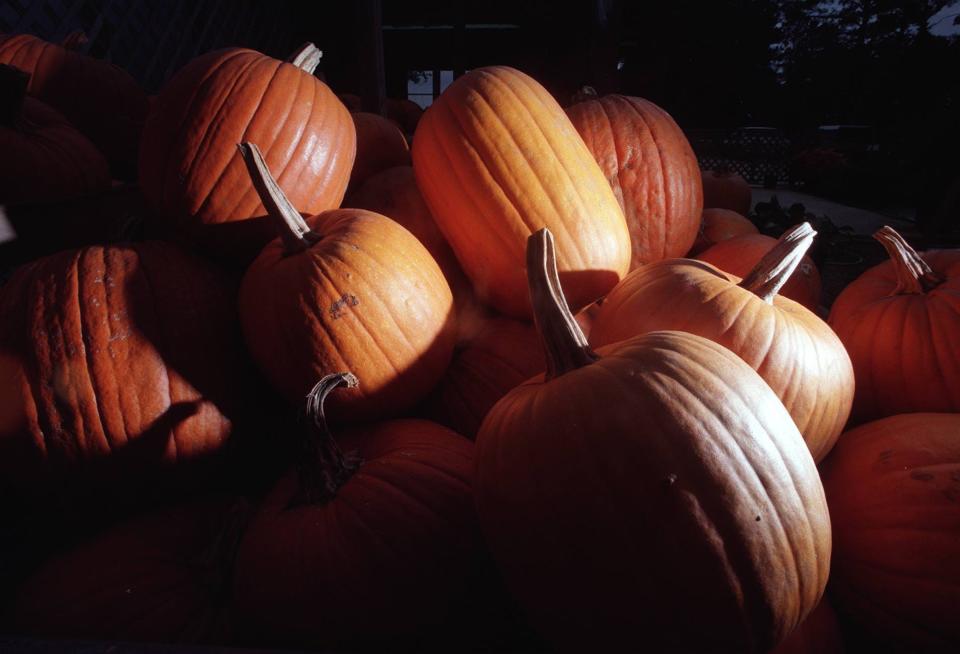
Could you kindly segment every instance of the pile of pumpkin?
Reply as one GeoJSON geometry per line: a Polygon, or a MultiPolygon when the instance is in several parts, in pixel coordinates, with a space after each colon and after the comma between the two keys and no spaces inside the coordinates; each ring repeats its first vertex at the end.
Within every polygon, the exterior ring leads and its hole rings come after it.
{"type": "Polygon", "coordinates": [[[837,619],[862,642],[899,651],[956,650],[960,638],[960,251],[916,252],[891,228],[876,234],[891,257],[846,287],[824,321],[817,312],[819,279],[806,253],[816,233],[804,223],[775,240],[751,232],[749,187],[701,172],[684,134],[664,110],[638,97],[590,97],[564,110],[535,80],[509,67],[481,68],[458,78],[418,120],[409,151],[402,128],[376,115],[354,114],[313,74],[320,52],[307,44],[285,63],[243,48],[212,52],[189,63],[150,101],[121,70],[23,35],[0,42],[0,60],[27,73],[5,70],[3,201],[33,203],[103,190],[113,176],[134,169],[160,241],[107,244],[61,252],[21,267],[0,290],[0,469],[5,511],[43,524],[38,564],[9,593],[3,632],[44,637],[335,647],[517,647],[517,641],[491,644],[492,602],[516,618],[522,646],[619,651],[829,652],[843,649],[837,619]]]}

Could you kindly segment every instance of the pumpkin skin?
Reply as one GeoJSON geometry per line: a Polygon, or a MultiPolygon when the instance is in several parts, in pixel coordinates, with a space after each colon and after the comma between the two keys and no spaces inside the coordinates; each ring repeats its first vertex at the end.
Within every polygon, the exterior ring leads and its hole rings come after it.
{"type": "Polygon", "coordinates": [[[625,215],[632,243],[631,270],[645,263],[686,255],[698,234],[703,204],[700,171],[696,157],[684,134],[669,114],[653,103],[641,98],[609,94],[601,98],[578,103],[567,109],[568,115],[607,178],[625,215]]]}
{"type": "Polygon", "coordinates": [[[473,439],[487,413],[507,392],[543,371],[545,367],[543,353],[535,328],[531,324],[495,316],[484,321],[477,334],[465,342],[455,354],[450,366],[428,402],[428,417],[449,427],[463,436],[473,439]]]}
{"type": "MultiPolygon", "coordinates": [[[[240,319],[248,349],[270,383],[291,402],[298,403],[320,377],[332,371],[352,369],[364,375],[362,385],[337,394],[330,400],[330,413],[334,420],[369,420],[379,416],[395,414],[416,404],[432,389],[449,365],[456,339],[456,322],[451,291],[434,259],[413,234],[385,216],[360,209],[338,209],[307,218],[301,230],[313,232],[294,252],[282,237],[268,244],[244,274],[239,293],[240,319]]],[[[303,220],[290,207],[291,220],[303,220]]],[[[256,174],[270,175],[264,168],[256,174]]]]}
{"type": "Polygon", "coordinates": [[[702,181],[704,208],[719,208],[731,210],[744,216],[748,215],[752,208],[752,191],[750,186],[742,176],[732,171],[708,170],[702,172],[702,181]]]}
{"type": "Polygon", "coordinates": [[[621,650],[682,651],[767,651],[783,640],[820,600],[830,567],[830,520],[815,464],[788,414],[764,381],[737,356],[702,337],[680,332],[653,332],[604,348],[594,355],[585,346],[567,347],[565,339],[574,322],[568,311],[563,328],[538,312],[538,327],[548,352],[548,377],[532,379],[507,394],[486,416],[477,439],[475,493],[481,528],[512,592],[545,637],[570,649],[588,642],[621,650]]]}
{"type": "Polygon", "coordinates": [[[405,134],[413,134],[424,112],[422,108],[416,103],[408,99],[404,99],[386,98],[384,106],[384,114],[389,120],[393,121],[399,125],[405,134]]]}
{"type": "MultiPolygon", "coordinates": [[[[846,350],[831,328],[818,316],[801,305],[764,287],[762,273],[756,284],[741,285],[741,279],[692,259],[672,259],[651,264],[631,272],[604,300],[591,327],[590,344],[598,348],[653,330],[677,330],[696,334],[728,348],[759,373],[785,405],[807,444],[815,461],[822,461],[839,437],[849,416],[854,394],[854,371],[846,350]]],[[[803,248],[789,252],[781,247],[783,254],[770,261],[767,269],[791,256],[798,261],[816,233],[805,224],[803,248]]]]}
{"type": "MultiPolygon", "coordinates": [[[[899,413],[914,412],[960,412],[960,348],[957,343],[960,332],[960,250],[935,250],[917,254],[911,249],[866,271],[839,294],[831,308],[828,321],[850,353],[857,381],[852,420],[857,423],[899,413]],[[906,269],[906,260],[917,266],[925,265],[932,274],[930,283],[918,278],[918,273],[906,269]]],[[[909,248],[896,232],[883,236],[888,246],[894,240],[909,248]]]]}
{"type": "MultiPolygon", "coordinates": [[[[721,241],[701,252],[695,257],[699,260],[706,262],[730,274],[743,277],[776,245],[777,239],[761,234],[748,234],[721,241]]],[[[805,256],[797,269],[780,291],[780,295],[795,301],[814,312],[818,310],[821,292],[821,281],[818,269],[809,256],[805,256]]]]}
{"type": "Polygon", "coordinates": [[[397,639],[413,637],[442,624],[454,598],[464,591],[465,581],[479,552],[479,537],[472,497],[473,443],[436,424],[421,420],[394,420],[366,426],[338,436],[339,448],[362,462],[326,502],[298,502],[298,472],[287,474],[267,496],[243,537],[235,568],[234,594],[237,619],[254,638],[264,641],[350,649],[362,642],[392,643],[395,650],[397,639]]]}
{"type": "Polygon", "coordinates": [[[418,126],[411,151],[418,185],[437,223],[481,300],[509,317],[530,320],[530,302],[525,286],[524,267],[526,237],[546,225],[557,234],[558,261],[570,306],[575,311],[608,292],[629,269],[630,240],[623,214],[598,165],[558,103],[535,80],[516,70],[503,66],[475,69],[455,80],[425,113],[418,126]]]}
{"type": "MultiPolygon", "coordinates": [[[[91,142],[79,132],[58,112],[40,101],[30,97],[21,97],[22,106],[11,123],[6,125],[0,117],[0,151],[4,152],[0,160],[0,204],[7,205],[56,202],[105,191],[110,188],[110,176],[107,163],[91,142]]],[[[6,85],[7,71],[0,71],[0,84],[6,85]]]]}
{"type": "Polygon", "coordinates": [[[349,183],[351,189],[366,181],[374,174],[388,168],[410,164],[409,146],[402,132],[394,123],[378,115],[364,112],[350,114],[355,124],[357,136],[356,147],[356,157],[349,183]]]}
{"type": "Polygon", "coordinates": [[[122,246],[93,247],[51,255],[17,270],[0,294],[0,476],[15,489],[30,497],[62,496],[72,502],[74,493],[109,494],[105,501],[116,503],[139,491],[196,482],[207,461],[227,444],[244,398],[245,360],[237,331],[233,290],[215,271],[170,244],[148,242],[122,246]]]}
{"type": "Polygon", "coordinates": [[[825,596],[804,622],[800,624],[790,637],[774,650],[771,654],[841,654],[845,651],[842,634],[836,614],[825,596]]]}
{"type": "Polygon", "coordinates": [[[113,173],[124,178],[134,178],[140,137],[149,108],[146,94],[128,73],[114,65],[45,41],[30,35],[23,34],[0,37],[0,64],[9,64],[31,75],[28,93],[59,111],[101,151],[110,163],[113,173]]]}
{"type": "Polygon", "coordinates": [[[211,498],[132,519],[50,559],[19,588],[10,622],[15,632],[46,638],[74,638],[142,642],[213,643],[226,641],[228,633],[225,599],[229,581],[220,567],[232,552],[218,550],[221,538],[229,548],[229,534],[236,519],[231,512],[232,502],[224,498],[211,498]]]}
{"type": "Polygon", "coordinates": [[[433,218],[417,186],[412,166],[397,166],[374,174],[348,196],[346,205],[371,211],[387,216],[407,229],[422,243],[438,264],[452,291],[457,308],[458,328],[468,327],[460,322],[473,319],[482,309],[478,307],[469,281],[461,269],[457,259],[433,218]]]}
{"type": "Polygon", "coordinates": [[[250,220],[266,214],[235,145],[244,139],[261,145],[271,170],[281,171],[277,180],[291,201],[309,215],[341,206],[356,152],[356,132],[348,111],[324,83],[294,63],[282,62],[252,50],[234,48],[208,53],[189,62],[160,91],[145,127],[140,154],[140,182],[144,195],[173,232],[216,253],[248,262],[275,234],[268,219],[250,220]]]}
{"type": "Polygon", "coordinates": [[[960,414],[915,413],[888,417],[859,426],[843,435],[823,468],[823,478],[834,526],[834,563],[830,590],[838,608],[844,616],[855,620],[885,644],[895,643],[905,651],[955,651],[960,643],[960,625],[956,618],[956,607],[960,597],[960,561],[956,555],[960,529],[960,414]]]}
{"type": "Polygon", "coordinates": [[[719,242],[744,235],[760,233],[757,227],[749,220],[740,214],[730,210],[717,208],[703,209],[701,229],[693,246],[687,256],[694,256],[719,242]]]}
{"type": "Polygon", "coordinates": [[[362,112],[362,99],[358,95],[350,93],[340,93],[336,96],[351,113],[362,112]]]}

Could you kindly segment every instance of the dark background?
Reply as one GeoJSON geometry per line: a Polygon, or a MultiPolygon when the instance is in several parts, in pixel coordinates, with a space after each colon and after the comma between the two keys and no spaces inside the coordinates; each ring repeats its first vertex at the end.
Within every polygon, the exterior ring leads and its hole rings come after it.
{"type": "Polygon", "coordinates": [[[588,83],[601,93],[619,92],[644,97],[664,107],[687,132],[702,157],[707,129],[715,142],[737,127],[775,127],[789,142],[787,183],[858,206],[876,209],[909,207],[923,230],[947,234],[960,226],[960,38],[936,34],[951,30],[960,8],[958,0],[858,1],[738,0],[640,2],[623,0],[576,0],[562,4],[543,0],[358,0],[353,2],[220,0],[0,0],[0,31],[29,32],[56,41],[78,27],[90,34],[89,53],[122,65],[153,93],[184,63],[202,52],[225,46],[247,46],[282,58],[303,41],[315,41],[324,52],[320,70],[336,92],[360,95],[366,110],[378,111],[384,97],[405,97],[412,71],[462,71],[491,64],[511,64],[538,79],[565,105],[580,86],[588,83]],[[827,139],[819,125],[857,125],[827,139]],[[945,12],[945,19],[931,26],[931,17],[945,12]]]}

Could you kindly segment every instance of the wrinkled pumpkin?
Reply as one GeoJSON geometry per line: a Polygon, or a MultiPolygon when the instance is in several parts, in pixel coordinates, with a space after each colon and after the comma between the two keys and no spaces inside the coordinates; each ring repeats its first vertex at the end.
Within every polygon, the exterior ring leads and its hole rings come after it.
{"type": "Polygon", "coordinates": [[[547,373],[512,390],[491,409],[478,432],[475,495],[483,533],[517,601],[545,638],[564,647],[621,650],[766,652],[787,637],[818,603],[826,585],[830,558],[830,519],[816,467],[788,413],[764,381],[736,355],[705,338],[681,332],[661,331],[641,335],[592,352],[563,300],[548,231],[532,235],[528,263],[537,326],[547,354],[547,373]]]}

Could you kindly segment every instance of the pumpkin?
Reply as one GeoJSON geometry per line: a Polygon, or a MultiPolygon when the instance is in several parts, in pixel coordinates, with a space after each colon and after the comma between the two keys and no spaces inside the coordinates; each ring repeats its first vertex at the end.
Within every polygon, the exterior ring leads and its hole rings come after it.
{"type": "Polygon", "coordinates": [[[687,256],[695,256],[715,244],[728,239],[743,235],[759,233],[757,227],[749,220],[740,214],[730,210],[717,208],[703,209],[700,231],[694,244],[687,256]]]}
{"type": "Polygon", "coordinates": [[[456,258],[436,224],[416,184],[413,168],[408,165],[401,165],[378,172],[369,178],[347,197],[348,206],[364,209],[387,216],[407,229],[419,240],[435,259],[451,286],[464,277],[456,258]]]}
{"type": "Polygon", "coordinates": [[[451,360],[456,334],[452,294],[438,265],[415,236],[386,216],[359,209],[331,210],[304,220],[275,183],[256,145],[244,143],[240,146],[252,180],[281,236],[266,246],[244,275],[239,294],[240,321],[249,350],[272,385],[293,403],[309,391],[317,377],[330,371],[352,367],[365,375],[363,386],[341,394],[330,405],[335,419],[365,420],[402,411],[418,402],[435,386],[451,360]]]}
{"type": "Polygon", "coordinates": [[[854,394],[854,372],[845,348],[831,328],[811,310],[777,294],[797,268],[816,234],[807,222],[786,232],[776,246],[742,279],[692,259],[673,259],[650,264],[632,272],[609,294],[599,309],[591,329],[590,344],[596,348],[648,332],[666,329],[684,331],[703,336],[731,350],[759,373],[786,406],[816,461],[822,461],[840,435],[849,416],[854,394]]]}
{"type": "Polygon", "coordinates": [[[362,112],[362,99],[358,95],[350,93],[340,93],[336,96],[348,110],[350,113],[362,112]]]}
{"type": "Polygon", "coordinates": [[[823,467],[823,479],[834,527],[834,561],[830,590],[840,612],[886,645],[895,644],[898,651],[956,651],[960,643],[960,623],[956,618],[956,608],[960,599],[960,560],[957,556],[960,526],[960,414],[916,413],[888,417],[862,425],[844,434],[823,467]]]}
{"type": "Polygon", "coordinates": [[[631,270],[641,264],[686,255],[698,233],[703,206],[700,173],[696,157],[684,134],[668,113],[653,103],[641,98],[618,95],[610,95],[597,99],[579,102],[567,109],[568,115],[607,178],[625,215],[632,243],[631,270]]]}
{"type": "Polygon", "coordinates": [[[120,503],[142,491],[154,491],[210,478],[207,464],[228,443],[244,402],[246,365],[239,336],[232,290],[218,272],[171,245],[156,241],[119,246],[97,246],[51,255],[18,269],[0,291],[0,479],[22,494],[35,498],[60,497],[77,506],[84,494],[103,495],[104,503],[120,503]]]}
{"type": "Polygon", "coordinates": [[[386,98],[384,105],[384,113],[385,117],[398,124],[405,134],[413,134],[424,112],[422,108],[414,101],[407,99],[386,98]]]}
{"type": "Polygon", "coordinates": [[[750,186],[740,174],[728,169],[702,170],[703,208],[719,208],[731,210],[744,216],[748,215],[752,208],[752,191],[750,186]]]}
{"type": "Polygon", "coordinates": [[[417,186],[412,166],[407,165],[390,168],[373,175],[347,196],[346,206],[364,209],[387,216],[412,233],[424,246],[437,262],[453,293],[457,313],[458,343],[474,332],[472,324],[485,310],[478,305],[470,284],[449,245],[438,228],[417,186]]]}
{"type": "Polygon", "coordinates": [[[884,227],[873,236],[887,249],[891,259],[868,270],[846,287],[834,301],[828,320],[850,353],[857,381],[852,420],[860,422],[898,413],[917,412],[960,412],[960,249],[917,252],[892,228],[884,227]]]}
{"type": "Polygon", "coordinates": [[[455,354],[452,363],[428,402],[428,417],[451,428],[458,433],[473,439],[484,417],[500,398],[516,386],[545,370],[543,354],[535,329],[531,324],[501,317],[484,319],[477,333],[468,339],[455,354]]]}
{"type": "MultiPolygon", "coordinates": [[[[701,252],[695,257],[699,260],[709,263],[725,272],[744,278],[777,244],[777,239],[758,233],[738,236],[721,241],[701,252]]],[[[794,272],[780,290],[780,295],[795,301],[812,311],[818,311],[821,292],[821,279],[817,267],[809,256],[804,256],[794,272]]]]}
{"type": "Polygon", "coordinates": [[[113,174],[125,178],[134,178],[140,137],[149,107],[146,94],[128,73],[113,64],[84,55],[62,46],[50,43],[31,35],[22,34],[0,37],[0,64],[9,64],[31,75],[27,94],[49,105],[61,113],[99,149],[110,163],[113,174]]]}
{"type": "Polygon", "coordinates": [[[830,520],[816,467],[787,411],[759,375],[733,353],[701,336],[675,331],[652,332],[591,352],[563,300],[548,232],[533,235],[528,263],[536,322],[546,353],[547,373],[512,390],[488,412],[477,438],[475,493],[481,529],[516,599],[545,637],[570,649],[590,642],[593,649],[668,651],[767,651],[784,639],[818,603],[826,583],[830,557],[830,520]]]}
{"type": "Polygon", "coordinates": [[[845,651],[843,638],[836,614],[825,596],[820,603],[807,618],[783,643],[770,654],[841,654],[845,651]]]}
{"type": "Polygon", "coordinates": [[[60,44],[64,49],[80,52],[89,45],[89,38],[83,30],[74,30],[66,35],[62,40],[60,44]]]}
{"type": "Polygon", "coordinates": [[[355,386],[358,380],[348,372],[325,376],[309,393],[304,448],[298,467],[282,478],[264,500],[245,533],[237,558],[234,579],[234,604],[238,620],[252,636],[274,644],[279,642],[351,648],[361,642],[396,643],[397,639],[420,635],[443,623],[452,601],[462,593],[474,559],[480,550],[472,497],[473,443],[442,427],[425,420],[396,420],[376,423],[333,436],[325,421],[323,402],[337,386],[355,386]]]}
{"type": "Polygon", "coordinates": [[[227,600],[230,584],[230,566],[249,507],[222,497],[212,497],[138,517],[114,527],[48,560],[19,587],[10,621],[13,631],[43,638],[77,638],[113,641],[199,643],[223,642],[228,637],[227,600]]]}
{"type": "Polygon", "coordinates": [[[378,115],[364,112],[351,113],[356,129],[356,157],[349,183],[350,188],[354,188],[376,173],[391,167],[410,164],[409,148],[405,137],[398,127],[390,121],[378,115]]]}
{"type": "Polygon", "coordinates": [[[187,64],[161,89],[144,130],[140,159],[140,182],[143,192],[170,231],[214,253],[246,264],[275,234],[235,146],[246,139],[261,144],[271,169],[278,171],[278,182],[292,202],[309,214],[340,207],[355,157],[356,133],[348,112],[325,84],[312,75],[321,52],[308,43],[285,63],[252,50],[235,48],[208,53],[187,64]]]}
{"type": "Polygon", "coordinates": [[[530,306],[524,283],[524,253],[526,236],[546,225],[558,234],[558,261],[571,307],[576,311],[607,293],[628,270],[631,242],[623,214],[598,165],[557,102],[535,80],[512,68],[502,66],[475,69],[455,80],[423,115],[413,141],[412,154],[417,183],[432,214],[481,300],[509,317],[530,319],[530,306]]]}
{"type": "Polygon", "coordinates": [[[28,203],[51,203],[104,191],[110,188],[110,176],[107,163],[91,142],[74,128],[55,110],[38,100],[25,96],[28,76],[9,66],[0,65],[0,141],[0,204],[7,206],[28,203]]]}

